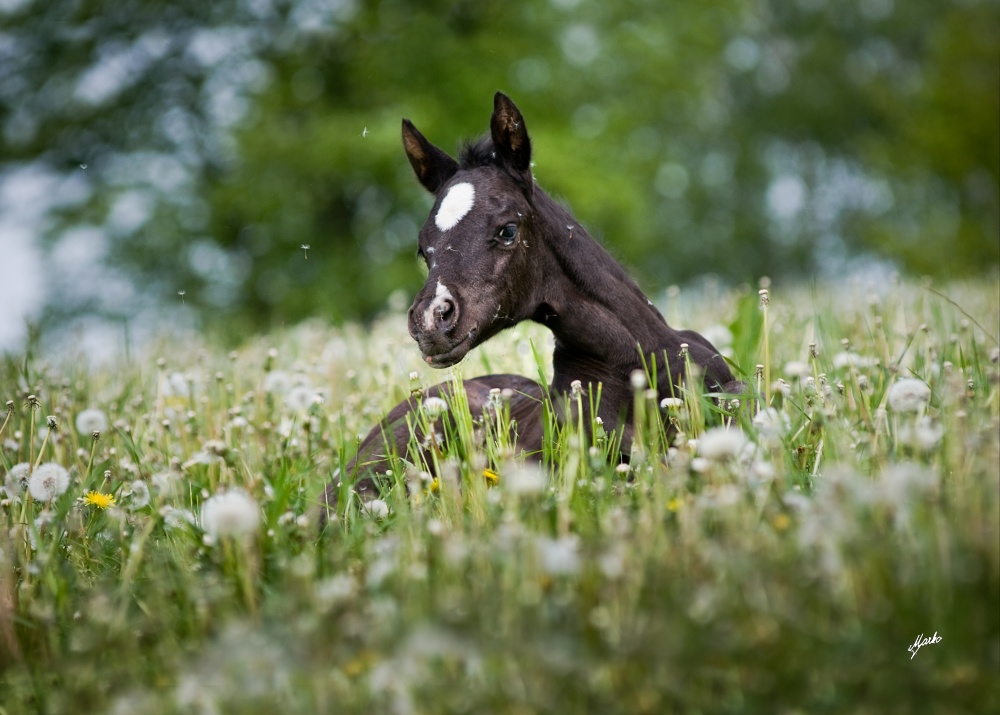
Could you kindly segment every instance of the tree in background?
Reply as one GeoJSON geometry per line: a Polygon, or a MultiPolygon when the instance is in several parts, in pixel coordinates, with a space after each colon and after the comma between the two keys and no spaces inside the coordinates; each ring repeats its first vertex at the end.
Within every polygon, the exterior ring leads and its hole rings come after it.
{"type": "Polygon", "coordinates": [[[759,276],[834,275],[876,258],[917,273],[953,276],[996,270],[1000,257],[1000,136],[999,8],[996,2],[915,0],[701,2],[554,0],[499,3],[381,0],[226,0],[211,3],[146,1],[43,3],[38,0],[3,0],[0,4],[0,169],[7,182],[43,177],[52,188],[42,235],[53,256],[97,255],[113,277],[88,294],[70,280],[50,294],[49,320],[88,310],[111,314],[178,300],[210,321],[240,331],[319,314],[336,320],[371,316],[397,288],[412,292],[422,279],[413,259],[416,233],[430,206],[399,149],[399,117],[407,116],[442,147],[484,130],[494,90],[506,89],[523,109],[535,140],[536,177],[551,193],[565,196],[575,212],[651,289],[712,272],[731,282],[759,276]]]}

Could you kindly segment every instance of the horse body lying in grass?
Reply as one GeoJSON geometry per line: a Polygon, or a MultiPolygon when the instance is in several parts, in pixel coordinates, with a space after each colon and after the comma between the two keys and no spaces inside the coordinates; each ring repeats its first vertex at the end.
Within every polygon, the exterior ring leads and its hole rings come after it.
{"type": "MultiPolygon", "coordinates": [[[[708,392],[742,394],[745,389],[711,343],[696,332],[674,330],[623,269],[568,213],[535,184],[530,170],[531,146],[523,117],[510,98],[496,93],[489,136],[467,145],[457,161],[428,141],[407,119],[402,124],[404,149],[420,183],[435,196],[435,203],[418,237],[418,252],[428,267],[427,281],[408,311],[409,330],[429,365],[442,369],[460,362],[471,349],[522,320],[541,322],[554,333],[553,378],[548,388],[519,375],[501,374],[466,380],[462,385],[474,418],[496,406],[490,390],[507,390],[517,449],[529,455],[540,455],[544,430],[543,397],[568,395],[575,380],[586,394],[601,394],[596,414],[607,427],[619,427],[621,453],[628,457],[632,433],[632,373],[646,369],[657,376],[656,390],[661,398],[676,395],[688,363],[696,365],[708,392]]],[[[347,465],[342,475],[364,501],[378,496],[373,477],[387,469],[389,452],[419,462],[408,452],[412,434],[406,418],[418,405],[413,398],[397,405],[362,441],[357,456],[347,465]]],[[[341,484],[339,477],[327,488],[327,505],[337,502],[341,484]]],[[[443,395],[448,382],[425,391],[424,397],[443,395]]]]}

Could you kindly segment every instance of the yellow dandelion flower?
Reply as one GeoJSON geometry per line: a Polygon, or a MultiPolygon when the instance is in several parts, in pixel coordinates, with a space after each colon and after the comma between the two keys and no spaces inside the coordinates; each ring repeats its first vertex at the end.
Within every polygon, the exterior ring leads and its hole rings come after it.
{"type": "Polygon", "coordinates": [[[499,483],[500,479],[500,475],[496,472],[490,469],[484,469],[483,473],[483,477],[485,478],[487,485],[492,487],[499,483]]]}
{"type": "Polygon", "coordinates": [[[789,516],[783,513],[780,513],[772,519],[772,524],[775,529],[780,532],[785,530],[791,525],[791,520],[789,516]]]}
{"type": "Polygon", "coordinates": [[[101,509],[107,509],[115,504],[115,499],[113,495],[94,491],[88,491],[83,498],[83,504],[90,506],[94,506],[101,509]]]}
{"type": "Polygon", "coordinates": [[[438,493],[440,489],[440,482],[438,478],[434,478],[431,482],[428,488],[431,493],[438,493]]]}
{"type": "Polygon", "coordinates": [[[370,669],[378,660],[376,654],[372,651],[366,649],[360,652],[358,655],[343,666],[343,670],[344,674],[351,678],[357,677],[370,669]]]}
{"type": "Polygon", "coordinates": [[[671,512],[676,512],[680,509],[683,504],[683,500],[679,497],[675,497],[670,499],[667,503],[667,509],[671,512]]]}

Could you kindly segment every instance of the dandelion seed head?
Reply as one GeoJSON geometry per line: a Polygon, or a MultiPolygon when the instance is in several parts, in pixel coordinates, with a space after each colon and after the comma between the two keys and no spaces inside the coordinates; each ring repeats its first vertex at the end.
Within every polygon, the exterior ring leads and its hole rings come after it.
{"type": "Polygon", "coordinates": [[[698,449],[700,456],[711,461],[718,462],[731,460],[740,456],[748,444],[747,438],[741,430],[735,428],[715,427],[706,431],[699,441],[698,449]]]}
{"type": "Polygon", "coordinates": [[[931,395],[931,391],[928,385],[921,380],[913,378],[903,378],[896,381],[888,391],[888,405],[895,412],[917,412],[929,403],[931,395]]]}
{"type": "Polygon", "coordinates": [[[286,406],[293,412],[300,414],[306,414],[316,401],[316,392],[310,385],[299,385],[290,389],[286,395],[285,400],[286,406]]]}
{"type": "Polygon", "coordinates": [[[835,354],[832,361],[835,368],[840,369],[851,367],[859,368],[863,369],[872,367],[878,364],[878,359],[845,350],[835,354]]]}
{"type": "Polygon", "coordinates": [[[523,495],[538,494],[544,490],[546,482],[545,475],[539,466],[533,463],[524,463],[505,470],[505,476],[503,483],[510,492],[523,495]]]}
{"type": "Polygon", "coordinates": [[[212,538],[249,536],[259,530],[261,518],[260,509],[255,500],[242,490],[237,489],[211,496],[201,507],[201,525],[207,536],[212,538]]]}
{"type": "Polygon", "coordinates": [[[446,401],[439,397],[427,397],[422,404],[422,411],[431,419],[436,419],[448,411],[448,405],[446,401]]]}
{"type": "Polygon", "coordinates": [[[788,416],[772,407],[767,407],[756,414],[753,419],[753,425],[757,430],[758,434],[763,441],[776,445],[789,428],[790,422],[788,416]]]}
{"type": "Polygon", "coordinates": [[[166,507],[161,513],[163,517],[165,526],[169,529],[176,529],[196,525],[196,519],[193,513],[186,509],[171,507],[166,507]]]}
{"type": "Polygon", "coordinates": [[[131,491],[130,498],[130,506],[134,509],[140,509],[148,505],[150,501],[150,491],[148,486],[144,480],[134,480],[130,486],[131,491]]]}
{"type": "Polygon", "coordinates": [[[631,371],[630,380],[633,389],[638,390],[646,388],[648,383],[645,372],[639,369],[631,371]]]}
{"type": "Polygon", "coordinates": [[[922,416],[913,423],[908,422],[899,426],[897,433],[897,441],[921,453],[927,453],[933,451],[944,437],[945,431],[944,427],[927,416],[922,416]]]}
{"type": "Polygon", "coordinates": [[[363,505],[363,512],[374,519],[379,520],[386,518],[389,515],[390,511],[388,504],[382,499],[375,499],[363,505]]]}
{"type": "Polygon", "coordinates": [[[575,574],[580,568],[579,539],[575,534],[555,539],[544,537],[538,537],[535,541],[536,550],[539,558],[539,562],[543,570],[551,576],[575,574]]]}
{"type": "Polygon", "coordinates": [[[279,370],[274,370],[266,373],[262,382],[262,388],[265,393],[274,394],[287,394],[293,385],[292,377],[286,372],[279,370]]]}
{"type": "Polygon", "coordinates": [[[799,361],[789,361],[784,365],[783,372],[785,375],[793,379],[803,379],[807,377],[811,374],[811,368],[807,363],[799,361]]]}
{"type": "Polygon", "coordinates": [[[32,497],[37,501],[48,501],[65,493],[69,485],[69,472],[59,464],[49,462],[41,465],[32,472],[28,482],[28,489],[32,497]]]}
{"type": "Polygon", "coordinates": [[[27,488],[30,471],[30,464],[25,462],[13,465],[5,476],[4,489],[8,497],[14,498],[20,495],[27,488]]]}

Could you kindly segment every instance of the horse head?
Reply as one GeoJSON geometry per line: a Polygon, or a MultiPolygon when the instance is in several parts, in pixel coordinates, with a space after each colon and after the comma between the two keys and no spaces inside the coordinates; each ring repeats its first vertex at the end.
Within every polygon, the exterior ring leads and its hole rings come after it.
{"type": "Polygon", "coordinates": [[[533,259],[534,207],[534,184],[530,169],[531,151],[530,142],[522,115],[506,94],[495,94],[490,136],[468,145],[457,160],[429,142],[407,119],[402,123],[404,149],[420,183],[435,196],[434,205],[418,236],[418,254],[428,266],[427,280],[409,310],[409,330],[428,364],[441,369],[461,361],[470,350],[504,329],[532,316],[537,308],[541,277],[539,262],[533,259]]]}

